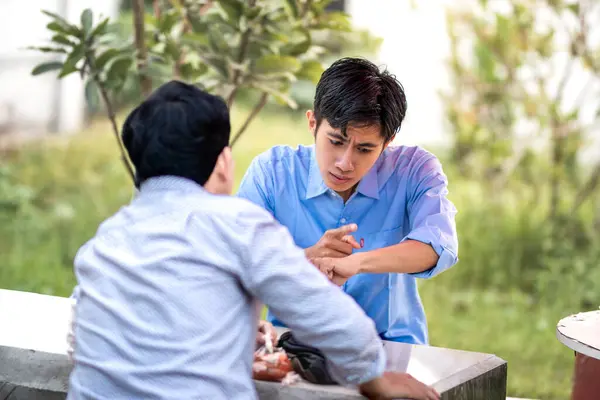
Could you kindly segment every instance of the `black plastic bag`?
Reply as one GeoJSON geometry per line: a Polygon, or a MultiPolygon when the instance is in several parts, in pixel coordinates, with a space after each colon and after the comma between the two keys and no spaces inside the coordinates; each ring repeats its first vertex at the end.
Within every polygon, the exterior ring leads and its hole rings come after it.
{"type": "Polygon", "coordinates": [[[327,385],[335,385],[337,384],[330,375],[327,369],[325,357],[321,351],[315,348],[302,344],[296,340],[289,330],[280,336],[277,346],[283,348],[291,361],[295,372],[307,381],[314,384],[327,385]]]}

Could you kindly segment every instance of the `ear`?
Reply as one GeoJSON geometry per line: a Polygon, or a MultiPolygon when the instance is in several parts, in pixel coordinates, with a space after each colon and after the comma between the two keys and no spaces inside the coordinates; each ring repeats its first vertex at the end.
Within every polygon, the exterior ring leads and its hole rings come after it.
{"type": "Polygon", "coordinates": [[[307,110],[306,113],[307,120],[308,122],[308,126],[309,130],[314,137],[316,134],[316,130],[317,122],[313,111],[311,110],[307,110]]]}
{"type": "Polygon", "coordinates": [[[387,146],[393,142],[396,136],[396,134],[395,134],[384,144],[383,149],[387,148],[387,146]]]}
{"type": "Polygon", "coordinates": [[[207,191],[216,194],[230,194],[232,189],[234,166],[230,148],[229,147],[225,147],[218,157],[214,168],[209,178],[204,187],[207,191]]]}

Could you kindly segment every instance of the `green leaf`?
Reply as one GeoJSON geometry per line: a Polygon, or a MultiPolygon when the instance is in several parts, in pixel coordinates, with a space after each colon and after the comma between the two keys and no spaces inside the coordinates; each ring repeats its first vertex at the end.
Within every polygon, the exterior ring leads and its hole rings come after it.
{"type": "Polygon", "coordinates": [[[226,53],[231,49],[228,43],[225,39],[222,33],[215,29],[211,29],[208,34],[209,45],[212,51],[217,54],[226,53]]]}
{"type": "Polygon", "coordinates": [[[268,85],[264,85],[259,83],[253,83],[251,86],[259,90],[267,93],[273,96],[279,104],[288,106],[293,109],[297,109],[298,107],[297,103],[285,92],[289,92],[289,85],[284,85],[279,88],[275,88],[268,85]]]}
{"type": "Polygon", "coordinates": [[[97,57],[95,63],[95,67],[99,70],[103,69],[105,65],[107,65],[109,61],[120,54],[122,53],[119,49],[111,48],[105,51],[97,57]]]}
{"type": "Polygon", "coordinates": [[[65,45],[71,47],[77,46],[76,45],[76,43],[71,41],[64,36],[60,34],[57,34],[53,36],[51,40],[56,43],[58,44],[65,45]]]}
{"type": "Polygon", "coordinates": [[[191,63],[186,63],[180,66],[180,71],[183,79],[187,81],[195,81],[208,72],[208,67],[204,64],[195,65],[191,63]]]}
{"type": "Polygon", "coordinates": [[[193,33],[189,33],[183,36],[181,41],[185,44],[189,45],[193,47],[204,47],[209,45],[209,40],[207,35],[195,32],[193,33]]]}
{"type": "Polygon", "coordinates": [[[84,45],[80,44],[73,48],[72,52],[68,55],[65,61],[65,67],[63,68],[63,72],[68,75],[69,74],[77,70],[76,66],[79,61],[83,58],[85,54],[84,45]]]}
{"type": "Polygon", "coordinates": [[[227,62],[224,57],[215,55],[208,55],[204,57],[207,64],[213,68],[221,77],[225,79],[229,79],[229,70],[227,66],[227,62]]]}
{"type": "Polygon", "coordinates": [[[165,53],[167,54],[176,62],[178,61],[181,55],[181,50],[175,41],[171,39],[167,39],[165,43],[165,53]]]}
{"type": "Polygon", "coordinates": [[[316,84],[320,79],[321,76],[324,71],[324,67],[321,63],[317,61],[311,60],[312,61],[307,61],[302,64],[300,71],[298,71],[297,76],[300,79],[304,79],[312,82],[316,84]]]}
{"type": "Polygon", "coordinates": [[[58,77],[61,78],[65,77],[75,72],[79,71],[75,64],[69,64],[65,63],[58,77]]]}
{"type": "Polygon", "coordinates": [[[108,85],[113,88],[120,87],[124,82],[126,78],[133,61],[132,57],[125,55],[123,55],[116,58],[111,62],[109,66],[106,80],[108,85]]]}
{"type": "Polygon", "coordinates": [[[47,28],[54,31],[72,36],[81,37],[81,31],[76,25],[70,24],[67,20],[56,14],[42,9],[42,13],[54,19],[54,21],[48,24],[47,28]]]}
{"type": "Polygon", "coordinates": [[[294,73],[298,71],[301,67],[301,63],[297,58],[290,56],[266,55],[256,60],[254,67],[254,72],[260,74],[273,74],[289,72],[294,73]]]}
{"type": "Polygon", "coordinates": [[[167,12],[162,14],[159,19],[158,24],[158,28],[160,32],[165,33],[170,33],[175,25],[182,20],[182,16],[175,10],[170,10],[167,12]]]}
{"type": "Polygon", "coordinates": [[[327,12],[320,17],[316,28],[329,29],[350,32],[352,27],[349,19],[348,15],[342,12],[327,12]]]}
{"type": "Polygon", "coordinates": [[[567,7],[575,16],[579,16],[580,10],[580,6],[579,2],[577,2],[567,5],[567,7]]]}
{"type": "Polygon", "coordinates": [[[298,19],[299,17],[299,11],[298,7],[297,0],[285,0],[284,5],[286,9],[286,10],[294,19],[298,19]]]}
{"type": "Polygon", "coordinates": [[[51,71],[58,70],[62,68],[63,67],[63,63],[62,62],[52,61],[53,62],[48,62],[37,65],[32,71],[31,74],[35,76],[38,75],[51,71]]]}
{"type": "Polygon", "coordinates": [[[284,45],[281,49],[281,53],[285,55],[294,56],[299,56],[307,52],[311,45],[311,38],[310,34],[307,30],[303,30],[301,33],[300,39],[284,45]]]}
{"type": "Polygon", "coordinates": [[[40,47],[30,46],[26,48],[29,50],[34,50],[39,51],[45,53],[67,53],[66,49],[55,47],[40,47]]]}
{"type": "Polygon", "coordinates": [[[92,30],[93,24],[93,14],[92,10],[88,8],[83,11],[80,17],[81,23],[85,37],[89,36],[92,30]]]}
{"type": "Polygon", "coordinates": [[[57,22],[54,21],[49,23],[46,26],[47,29],[61,34],[67,34],[68,36],[68,29],[66,29],[65,25],[63,25],[57,22]]]}
{"type": "Polygon", "coordinates": [[[94,29],[90,35],[90,37],[94,37],[98,36],[103,35],[106,33],[109,22],[109,18],[106,18],[100,22],[94,29]]]}
{"type": "Polygon", "coordinates": [[[243,3],[237,0],[218,0],[217,2],[219,6],[225,13],[228,19],[228,23],[235,26],[238,22],[240,18],[244,13],[244,8],[243,3]]]}
{"type": "Polygon", "coordinates": [[[62,25],[70,25],[67,20],[62,17],[59,15],[46,10],[41,10],[41,12],[48,16],[52,18],[58,23],[62,25]]]}

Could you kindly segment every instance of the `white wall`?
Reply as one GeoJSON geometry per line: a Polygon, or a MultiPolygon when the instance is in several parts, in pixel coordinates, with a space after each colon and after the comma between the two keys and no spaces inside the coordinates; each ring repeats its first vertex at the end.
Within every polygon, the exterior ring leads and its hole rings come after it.
{"type": "Polygon", "coordinates": [[[26,50],[27,46],[44,44],[51,36],[45,28],[50,19],[40,12],[42,8],[59,14],[73,22],[78,22],[81,11],[86,8],[91,8],[96,16],[100,14],[111,17],[117,16],[119,0],[0,0],[0,7],[0,88],[0,131],[7,130],[22,134],[39,134],[54,130],[65,132],[77,131],[81,128],[84,120],[84,103],[83,84],[78,76],[72,75],[58,82],[55,72],[33,77],[30,73],[34,66],[41,62],[51,60],[54,56],[26,50]]]}
{"type": "Polygon", "coordinates": [[[406,120],[395,142],[406,144],[433,145],[442,145],[448,143],[441,100],[438,95],[438,91],[448,86],[448,77],[445,65],[445,59],[449,54],[449,42],[446,32],[444,7],[447,3],[460,4],[462,0],[441,0],[415,1],[416,7],[412,5],[410,0],[347,0],[347,12],[351,14],[354,24],[368,29],[384,39],[378,61],[394,73],[404,87],[407,96],[408,108],[406,120]]]}
{"type": "MultiPolygon", "coordinates": [[[[450,54],[450,44],[446,29],[445,12],[447,7],[468,7],[473,0],[347,0],[347,9],[356,25],[370,30],[384,39],[378,61],[396,75],[405,88],[408,104],[408,111],[405,124],[396,140],[397,143],[416,144],[427,146],[447,145],[449,142],[448,127],[445,122],[445,114],[439,95],[441,90],[446,90],[450,84],[446,61],[450,54]]],[[[600,82],[590,81],[590,76],[580,66],[576,66],[575,73],[567,85],[564,106],[568,108],[573,105],[584,87],[588,86],[589,90],[583,102],[582,117],[584,123],[589,123],[594,117],[591,113],[600,98],[600,82]]],[[[589,162],[600,159],[600,125],[588,133],[588,141],[582,155],[582,161],[589,162]]],[[[550,85],[551,90],[557,86],[559,75],[565,63],[565,54],[558,52],[554,55],[555,78],[550,85]]],[[[491,3],[500,11],[508,5],[506,1],[496,0],[491,3]]],[[[590,40],[600,44],[600,29],[596,29],[590,40]]],[[[545,25],[550,21],[546,15],[539,15],[539,21],[545,25]]],[[[559,36],[556,40],[564,42],[567,38],[559,36]]],[[[527,129],[524,125],[522,135],[528,135],[527,129]]],[[[537,146],[543,152],[544,143],[537,146]]],[[[600,7],[596,7],[596,11],[600,14],[600,7]]]]}

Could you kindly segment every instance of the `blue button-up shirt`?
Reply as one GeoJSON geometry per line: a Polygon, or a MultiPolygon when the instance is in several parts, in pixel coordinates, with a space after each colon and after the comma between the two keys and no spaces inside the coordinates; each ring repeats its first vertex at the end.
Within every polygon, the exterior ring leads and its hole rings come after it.
{"type": "MultiPolygon", "coordinates": [[[[437,158],[422,148],[402,146],[387,148],[360,182],[355,192],[345,204],[341,197],[326,186],[321,176],[316,159],[314,146],[300,146],[295,149],[287,146],[276,146],[255,158],[243,178],[238,194],[265,208],[281,223],[289,229],[297,245],[303,248],[313,246],[327,230],[355,222],[359,227],[353,236],[359,241],[364,238],[364,247],[358,251],[367,251],[394,245],[408,239],[430,244],[439,256],[438,264],[424,272],[413,274],[386,273],[378,274],[359,274],[349,279],[343,286],[343,290],[354,298],[357,302],[374,321],[381,337],[390,340],[419,344],[428,344],[426,316],[418,293],[416,278],[429,278],[449,268],[457,262],[458,245],[455,222],[456,209],[447,198],[447,179],[437,158]]],[[[279,326],[284,324],[269,312],[268,319],[279,326]]]]}
{"type": "Polygon", "coordinates": [[[277,223],[269,213],[248,201],[234,197],[212,195],[193,182],[181,178],[159,177],[144,182],[136,198],[101,225],[96,235],[80,249],[75,260],[75,272],[77,277],[75,323],[74,368],[70,378],[68,399],[206,399],[214,400],[255,399],[256,395],[251,376],[258,310],[256,299],[269,306],[276,316],[287,323],[300,341],[321,349],[328,358],[332,374],[343,384],[353,386],[383,374],[386,362],[383,346],[372,322],[349,296],[345,295],[310,263],[284,227],[277,223]]]}

